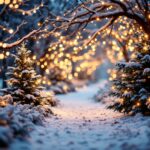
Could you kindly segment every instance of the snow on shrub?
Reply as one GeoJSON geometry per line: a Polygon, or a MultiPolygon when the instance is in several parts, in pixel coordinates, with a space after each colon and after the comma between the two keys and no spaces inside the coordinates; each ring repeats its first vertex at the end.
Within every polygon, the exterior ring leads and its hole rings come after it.
{"type": "Polygon", "coordinates": [[[117,100],[111,105],[107,108],[113,109],[120,112],[127,113],[135,114],[137,113],[150,114],[150,64],[150,41],[148,40],[144,40],[141,42],[139,42],[136,50],[137,52],[134,58],[128,62],[120,63],[117,64],[117,73],[119,74],[113,81],[113,88],[111,94],[113,96],[118,97],[118,100],[117,100]]]}
{"type": "Polygon", "coordinates": [[[43,87],[41,87],[40,79],[40,75],[37,75],[33,67],[33,63],[34,63],[30,58],[30,51],[26,49],[25,44],[22,44],[21,48],[18,51],[17,55],[13,55],[15,59],[15,66],[13,67],[9,67],[9,71],[7,72],[8,78],[7,82],[8,86],[8,88],[6,89],[2,89],[3,96],[0,96],[0,147],[5,147],[9,146],[9,145],[14,138],[18,138],[19,137],[24,138],[28,135],[30,131],[34,129],[34,125],[43,125],[45,118],[52,114],[51,107],[56,105],[57,101],[52,93],[43,91],[43,87]]]}
{"type": "Polygon", "coordinates": [[[35,125],[44,125],[45,117],[47,117],[51,115],[52,113],[51,109],[48,107],[36,106],[32,106],[28,104],[23,105],[21,104],[17,104],[15,105],[9,105],[5,107],[0,107],[0,147],[7,147],[11,143],[14,138],[21,138],[25,140],[28,135],[29,137],[29,133],[33,130],[35,125]]]}

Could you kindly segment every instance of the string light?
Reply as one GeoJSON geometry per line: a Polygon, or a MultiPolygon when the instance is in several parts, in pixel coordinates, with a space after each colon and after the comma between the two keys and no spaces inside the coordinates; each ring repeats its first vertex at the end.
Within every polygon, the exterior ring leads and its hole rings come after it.
{"type": "MultiPolygon", "coordinates": [[[[43,77],[43,81],[46,81],[43,83],[48,83],[49,79],[52,74],[58,76],[56,77],[59,81],[61,77],[64,80],[71,80],[75,78],[78,78],[83,77],[83,73],[85,77],[90,77],[97,68],[101,63],[101,61],[97,59],[94,59],[94,58],[96,54],[96,50],[99,44],[100,43],[96,40],[94,41],[88,46],[84,44],[84,35],[83,37],[79,31],[75,37],[76,38],[71,39],[66,36],[62,36],[60,32],[55,32],[53,35],[53,39],[55,39],[58,41],[51,44],[50,45],[43,57],[40,58],[37,64],[45,73],[43,77]],[[60,69],[59,74],[55,73],[60,69]]],[[[46,36],[48,35],[43,35],[46,36]]]]}

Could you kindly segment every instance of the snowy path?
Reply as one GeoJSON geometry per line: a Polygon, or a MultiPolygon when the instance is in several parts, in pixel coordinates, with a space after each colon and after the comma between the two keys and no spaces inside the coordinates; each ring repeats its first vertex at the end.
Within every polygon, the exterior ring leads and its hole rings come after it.
{"type": "Polygon", "coordinates": [[[29,143],[17,142],[12,145],[11,149],[17,150],[18,149],[25,150],[29,149],[30,150],[115,150],[119,149],[126,150],[146,150],[150,149],[150,119],[142,116],[138,115],[134,117],[126,117],[121,114],[108,110],[102,105],[98,103],[94,103],[92,99],[93,95],[97,93],[98,86],[103,86],[102,81],[101,84],[95,84],[88,87],[82,89],[75,93],[71,93],[64,95],[58,96],[62,104],[56,108],[53,108],[53,112],[57,115],[54,117],[46,119],[48,122],[45,127],[39,127],[32,133],[31,138],[29,143]]]}

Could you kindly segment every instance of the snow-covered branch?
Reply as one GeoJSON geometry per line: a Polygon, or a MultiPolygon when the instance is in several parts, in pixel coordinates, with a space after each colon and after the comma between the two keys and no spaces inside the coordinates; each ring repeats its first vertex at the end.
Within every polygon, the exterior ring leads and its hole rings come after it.
{"type": "Polygon", "coordinates": [[[0,6],[2,9],[0,12],[1,21],[0,24],[0,35],[1,33],[0,42],[0,48],[3,49],[10,49],[18,45],[23,42],[23,41],[28,39],[41,31],[42,32],[45,22],[44,20],[41,25],[38,28],[38,23],[41,19],[46,20],[46,17],[48,16],[42,16],[42,14],[40,12],[41,8],[44,6],[43,2],[40,2],[40,1],[36,3],[34,1],[33,5],[30,1],[20,1],[22,2],[17,1],[17,3],[10,2],[8,3],[4,1],[4,3],[0,5],[0,6]],[[36,15],[33,14],[37,13],[36,14],[36,15]]]}
{"type": "MultiPolygon", "coordinates": [[[[104,23],[106,19],[116,18],[116,20],[119,20],[120,17],[126,17],[132,20],[134,20],[142,27],[146,34],[147,32],[148,36],[150,32],[150,19],[148,15],[150,14],[149,6],[150,7],[148,2],[146,1],[136,0],[128,1],[114,0],[110,0],[97,2],[93,2],[89,0],[87,3],[87,1],[78,7],[77,8],[72,14],[73,15],[69,16],[57,17],[56,22],[63,22],[69,28],[75,25],[79,26],[83,26],[83,27],[92,22],[98,22],[103,24],[103,21],[104,23]]],[[[112,22],[111,22],[112,24],[114,23],[112,22]]]]}
{"type": "Polygon", "coordinates": [[[14,47],[19,45],[20,44],[24,41],[36,34],[41,30],[40,27],[39,29],[31,31],[31,32],[24,36],[20,39],[14,42],[10,43],[6,44],[8,43],[4,43],[0,44],[0,48],[5,49],[10,49],[14,47]]]}

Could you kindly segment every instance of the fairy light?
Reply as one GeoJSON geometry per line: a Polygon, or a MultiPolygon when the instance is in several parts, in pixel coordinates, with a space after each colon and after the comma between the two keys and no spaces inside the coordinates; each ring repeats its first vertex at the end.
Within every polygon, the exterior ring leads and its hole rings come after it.
{"type": "Polygon", "coordinates": [[[33,60],[37,60],[35,59],[37,58],[35,54],[32,58],[33,60]]]}
{"type": "MultiPolygon", "coordinates": [[[[90,76],[96,69],[101,63],[101,62],[97,60],[93,60],[94,55],[95,56],[97,48],[99,44],[99,42],[102,46],[102,48],[106,50],[106,55],[110,61],[110,62],[114,64],[118,61],[123,60],[124,58],[123,50],[119,43],[121,39],[121,43],[125,43],[126,48],[129,50],[129,58],[133,57],[134,49],[133,43],[134,43],[136,38],[132,38],[133,32],[134,34],[136,30],[143,30],[140,28],[131,28],[130,26],[131,22],[125,17],[119,17],[121,18],[117,21],[115,25],[116,29],[112,31],[113,42],[104,40],[100,41],[97,37],[93,39],[92,38],[91,45],[87,45],[83,43],[80,42],[83,41],[85,37],[83,36],[81,32],[77,33],[76,37],[72,39],[67,39],[67,37],[63,36],[62,36],[60,32],[55,32],[53,35],[55,39],[58,39],[58,42],[51,44],[50,45],[46,53],[37,63],[40,68],[47,74],[51,74],[50,70],[54,70],[54,68],[59,68],[64,73],[65,71],[65,77],[70,80],[74,78],[78,78],[83,72],[88,75],[90,76]]],[[[22,1],[20,0],[13,0],[10,2],[7,0],[7,4],[9,4],[9,7],[17,9],[22,1]]],[[[43,6],[42,4],[39,6],[34,8],[34,9],[29,12],[23,11],[22,14],[25,15],[32,15],[30,14],[35,13],[43,6]]],[[[100,35],[103,39],[111,32],[109,31],[111,30],[107,29],[102,37],[99,32],[98,36],[100,37],[100,35]]],[[[38,40],[41,38],[46,38],[50,35],[48,34],[40,34],[42,35],[36,39],[38,40]]],[[[95,21],[91,22],[93,26],[101,20],[97,16],[95,21]]],[[[111,75],[110,80],[112,80],[117,77],[116,76],[115,72],[111,75]]],[[[2,47],[6,47],[7,43],[2,43],[2,47]]],[[[38,21],[37,26],[41,26],[42,24],[43,23],[39,22],[38,21]]],[[[111,6],[106,9],[109,10],[113,9],[113,6],[111,6]]],[[[13,29],[10,29],[9,32],[11,34],[14,32],[13,29]]],[[[56,18],[57,21],[61,20],[61,16],[56,18]]],[[[103,6],[105,3],[103,0],[101,3],[103,6]]],[[[91,39],[91,35],[89,35],[87,39],[91,39]]],[[[33,56],[33,59],[36,60],[36,56],[33,56]]],[[[149,35],[145,35],[146,38],[149,35]]],[[[1,2],[0,3],[5,3],[3,2],[5,1],[1,2]]],[[[91,2],[94,3],[94,1],[91,2]]],[[[74,15],[76,15],[75,12],[74,15]]],[[[149,19],[149,14],[148,17],[149,19]]]]}
{"type": "Polygon", "coordinates": [[[7,51],[6,54],[6,56],[9,56],[10,54],[11,53],[7,51]]]}
{"type": "Polygon", "coordinates": [[[5,57],[3,53],[0,53],[0,58],[1,60],[5,58],[3,57],[5,57]]]}
{"type": "Polygon", "coordinates": [[[140,101],[139,103],[138,101],[136,104],[137,107],[140,107],[141,105],[140,101]]]}
{"type": "Polygon", "coordinates": [[[5,0],[4,2],[6,5],[10,3],[10,0],[5,0]]]}
{"type": "Polygon", "coordinates": [[[86,77],[93,75],[92,74],[97,68],[101,63],[101,61],[93,59],[94,55],[96,54],[96,50],[99,43],[97,40],[92,41],[90,45],[88,46],[81,42],[84,41],[84,38],[80,32],[78,32],[74,39],[69,39],[65,36],[63,36],[58,32],[53,33],[54,39],[57,39],[57,42],[50,44],[50,45],[45,54],[38,62],[38,66],[45,72],[45,76],[44,74],[43,79],[47,84],[49,80],[48,78],[52,75],[50,74],[56,75],[56,79],[57,78],[60,80],[61,77],[63,80],[71,80],[75,78],[80,78],[83,74],[83,72],[86,77]],[[60,69],[60,74],[57,74],[57,70],[59,72],[60,69]]]}
{"type": "Polygon", "coordinates": [[[10,29],[9,32],[11,34],[14,32],[13,29],[10,29]]]}
{"type": "Polygon", "coordinates": [[[22,0],[0,0],[0,5],[4,4],[9,6],[9,8],[14,9],[18,9],[22,2],[22,0]]]}
{"type": "Polygon", "coordinates": [[[122,98],[117,101],[121,104],[125,103],[124,102],[124,99],[122,98]]]}

